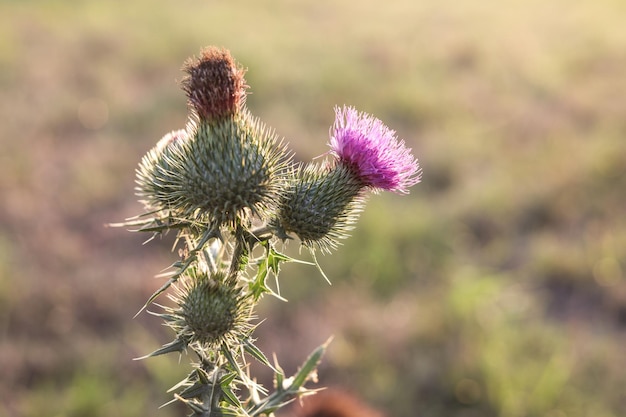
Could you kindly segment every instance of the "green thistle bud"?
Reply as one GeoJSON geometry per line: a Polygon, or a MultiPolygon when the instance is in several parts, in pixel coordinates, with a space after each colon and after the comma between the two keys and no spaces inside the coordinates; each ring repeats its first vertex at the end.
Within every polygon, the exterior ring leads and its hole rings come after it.
{"type": "Polygon", "coordinates": [[[187,95],[189,105],[202,121],[214,121],[234,115],[242,109],[245,102],[247,85],[243,76],[245,72],[241,67],[237,65],[228,50],[215,47],[210,47],[202,50],[199,58],[194,57],[185,62],[183,69],[188,75],[182,80],[181,85],[187,95]]]}
{"type": "Polygon", "coordinates": [[[211,124],[190,122],[187,131],[190,137],[179,146],[167,148],[171,151],[164,155],[164,162],[148,172],[153,175],[141,175],[142,189],[161,205],[181,213],[186,216],[205,218],[220,225],[225,223],[234,224],[238,218],[244,218],[249,215],[263,216],[271,210],[282,192],[287,156],[285,149],[278,141],[275,134],[246,112],[211,124]]]}
{"type": "Polygon", "coordinates": [[[186,141],[188,137],[185,130],[177,130],[166,134],[142,159],[136,172],[136,192],[139,197],[148,210],[170,209],[171,202],[167,198],[167,193],[162,193],[166,185],[158,182],[158,178],[162,177],[164,173],[170,172],[172,168],[170,163],[172,154],[175,148],[179,147],[186,141]]]}
{"type": "Polygon", "coordinates": [[[329,252],[337,247],[339,240],[347,237],[362,210],[364,199],[361,191],[363,187],[361,182],[352,173],[349,168],[341,164],[330,165],[326,164],[321,166],[317,165],[300,166],[294,170],[293,178],[280,204],[277,218],[273,221],[280,233],[295,233],[304,245],[311,247],[315,245],[324,252],[329,252]]]}
{"type": "Polygon", "coordinates": [[[204,348],[213,349],[219,348],[222,344],[233,345],[239,344],[241,340],[248,336],[252,328],[249,322],[252,317],[252,301],[233,282],[225,279],[225,274],[217,273],[210,275],[192,270],[181,279],[177,285],[175,294],[170,296],[178,307],[168,311],[168,323],[177,333],[178,340],[184,340],[187,344],[198,343],[204,348]]]}

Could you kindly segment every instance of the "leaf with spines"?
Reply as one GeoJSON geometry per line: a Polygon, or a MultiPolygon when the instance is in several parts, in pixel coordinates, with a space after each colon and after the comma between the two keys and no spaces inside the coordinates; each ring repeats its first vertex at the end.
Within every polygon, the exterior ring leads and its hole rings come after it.
{"type": "Polygon", "coordinates": [[[277,292],[276,292],[269,287],[266,282],[269,272],[272,272],[276,280],[277,289],[279,289],[278,284],[278,278],[280,271],[280,264],[286,262],[294,262],[309,265],[315,265],[315,264],[301,260],[295,259],[277,251],[269,241],[261,242],[261,245],[267,249],[265,255],[257,263],[258,268],[256,277],[248,284],[255,301],[258,301],[262,295],[269,294],[283,301],[287,301],[277,292]]]}
{"type": "Polygon", "coordinates": [[[314,393],[316,391],[304,388],[304,384],[309,380],[313,379],[317,368],[324,354],[331,339],[314,350],[305,361],[296,374],[289,378],[285,379],[279,365],[276,362],[275,381],[275,391],[270,395],[257,403],[249,404],[246,408],[246,412],[251,416],[269,415],[279,408],[289,403],[298,397],[314,393]]]}
{"type": "Polygon", "coordinates": [[[232,391],[233,382],[237,376],[237,374],[233,372],[226,374],[221,378],[219,382],[221,390],[225,397],[225,400],[231,405],[240,409],[242,405],[237,396],[232,391]]]}
{"type": "Polygon", "coordinates": [[[263,364],[276,371],[276,370],[269,361],[265,355],[253,342],[250,338],[243,341],[243,346],[246,353],[247,353],[263,364]]]}
{"type": "Polygon", "coordinates": [[[221,237],[218,229],[210,228],[204,232],[194,248],[188,251],[186,258],[184,260],[180,260],[173,263],[170,268],[174,268],[175,272],[172,274],[168,272],[164,274],[169,277],[168,281],[151,295],[141,309],[133,316],[136,317],[151,303],[160,295],[166,291],[172,284],[176,283],[181,276],[185,273],[187,269],[197,261],[197,254],[202,251],[206,244],[212,239],[221,237]]]}
{"type": "Polygon", "coordinates": [[[178,338],[164,345],[160,348],[147,355],[133,359],[136,360],[142,360],[150,357],[154,357],[169,353],[182,353],[185,349],[188,343],[178,338]]]}
{"type": "Polygon", "coordinates": [[[307,380],[311,379],[319,364],[329,344],[332,339],[329,340],[314,350],[300,368],[294,377],[287,390],[299,392],[307,380]]]}

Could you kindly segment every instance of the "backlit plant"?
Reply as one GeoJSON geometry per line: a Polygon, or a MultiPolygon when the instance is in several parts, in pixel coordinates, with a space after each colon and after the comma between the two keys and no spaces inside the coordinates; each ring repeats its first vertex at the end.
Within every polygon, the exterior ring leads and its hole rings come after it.
{"type": "Polygon", "coordinates": [[[255,328],[255,306],[264,295],[277,295],[265,282],[271,274],[278,278],[281,263],[295,260],[276,250],[276,244],[295,237],[314,254],[316,250],[330,254],[354,226],[370,192],[384,190],[405,193],[420,180],[421,172],[417,161],[396,134],[377,119],[347,106],[335,108],[336,121],[330,132],[330,150],[324,162],[306,164],[293,162],[290,153],[274,132],[251,114],[245,104],[247,86],[243,70],[226,50],[210,46],[184,64],[186,75],[181,84],[187,96],[190,113],[185,128],[167,133],[142,159],[137,170],[137,192],[146,212],[120,225],[157,236],[173,230],[178,236],[180,259],[173,264],[166,283],[149,298],[144,307],[155,305],[160,311],[150,313],[162,318],[175,334],[174,339],[145,357],[175,352],[192,354],[196,361],[188,376],[174,387],[174,397],[188,406],[193,416],[267,416],[297,397],[313,393],[304,383],[316,377],[316,368],[326,348],[324,344],[311,353],[295,375],[286,378],[278,363],[271,363],[256,346],[252,333],[255,328]],[[257,384],[249,374],[248,362],[251,357],[274,371],[274,388],[270,390],[257,384]],[[161,306],[152,302],[166,291],[173,306],[161,306]]]}

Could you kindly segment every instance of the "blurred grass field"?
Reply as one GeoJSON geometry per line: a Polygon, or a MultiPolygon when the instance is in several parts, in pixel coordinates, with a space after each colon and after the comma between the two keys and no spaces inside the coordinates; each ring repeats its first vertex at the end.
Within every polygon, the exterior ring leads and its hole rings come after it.
{"type": "Polygon", "coordinates": [[[248,69],[249,107],[288,141],[299,159],[308,160],[325,152],[334,105],[348,104],[378,116],[409,143],[424,169],[423,181],[407,196],[373,195],[355,233],[336,254],[319,259],[333,286],[328,286],[314,267],[291,264],[284,268],[280,289],[290,302],[264,299],[258,315],[269,318],[257,330],[258,343],[266,353],[276,352],[286,372],[293,372],[311,349],[335,335],[320,371],[320,385],[345,387],[391,417],[617,417],[626,415],[626,24],[626,3],[617,0],[579,1],[359,1],[119,1],[0,1],[0,315],[0,416],[180,416],[185,411],[177,406],[156,409],[171,398],[164,392],[188,372],[188,358],[168,357],[131,361],[169,341],[170,334],[149,314],[131,318],[161,282],[151,278],[176,259],[169,238],[142,246],[145,237],[102,226],[142,211],[134,196],[134,169],[140,158],[163,134],[184,125],[187,112],[184,94],[177,85],[183,61],[207,45],[225,46],[248,69]]]}

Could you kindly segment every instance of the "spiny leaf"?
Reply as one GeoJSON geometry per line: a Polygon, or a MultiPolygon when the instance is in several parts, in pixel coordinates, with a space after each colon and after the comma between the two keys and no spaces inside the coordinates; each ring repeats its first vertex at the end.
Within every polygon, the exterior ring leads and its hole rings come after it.
{"type": "Polygon", "coordinates": [[[238,398],[233,392],[229,384],[222,384],[220,385],[223,395],[224,393],[225,399],[230,405],[237,407],[241,407],[241,403],[238,398]]]}
{"type": "Polygon", "coordinates": [[[147,308],[149,304],[153,302],[158,296],[164,292],[175,282],[176,282],[180,274],[178,274],[173,276],[164,284],[156,291],[150,296],[146,302],[142,307],[135,315],[133,318],[135,318],[143,311],[147,308]]]}
{"type": "Polygon", "coordinates": [[[273,246],[268,242],[261,242],[262,246],[266,247],[266,255],[257,263],[258,267],[257,274],[254,280],[249,283],[249,288],[256,302],[263,294],[270,294],[283,301],[288,301],[271,289],[266,283],[267,277],[270,271],[271,271],[277,279],[280,271],[280,264],[283,262],[296,262],[311,265],[315,264],[295,259],[290,257],[275,250],[273,246]]]}
{"type": "Polygon", "coordinates": [[[134,319],[151,303],[160,295],[168,289],[171,285],[177,281],[180,277],[193,263],[197,261],[197,253],[201,251],[206,244],[211,238],[218,237],[219,232],[212,229],[210,229],[203,233],[202,237],[194,248],[189,251],[187,258],[182,261],[178,261],[172,264],[171,268],[176,268],[176,272],[172,274],[168,281],[150,296],[142,308],[135,314],[134,319]]]}
{"type": "Polygon", "coordinates": [[[228,346],[229,345],[223,344],[221,350],[222,354],[225,356],[230,366],[231,366],[231,370],[236,373],[240,377],[244,375],[240,365],[234,357],[232,352],[228,346]]]}
{"type": "Polygon", "coordinates": [[[135,359],[133,360],[142,360],[151,357],[159,356],[160,355],[175,352],[182,353],[187,345],[184,341],[179,339],[175,339],[175,340],[169,343],[164,345],[160,348],[149,354],[135,359]]]}
{"type": "Polygon", "coordinates": [[[256,359],[263,364],[275,371],[277,371],[272,365],[262,351],[257,347],[253,343],[250,339],[246,339],[243,344],[245,351],[256,359]]]}
{"type": "Polygon", "coordinates": [[[328,339],[324,344],[320,346],[312,352],[306,360],[298,371],[296,375],[294,375],[293,380],[290,385],[289,390],[295,389],[296,391],[300,389],[309,378],[316,369],[320,362],[326,350],[328,345],[332,339],[328,339]]]}
{"type": "Polygon", "coordinates": [[[261,261],[258,265],[257,275],[249,284],[249,289],[253,296],[255,301],[258,301],[260,297],[264,294],[272,292],[270,288],[266,286],[266,283],[265,283],[268,272],[268,267],[267,262],[261,261]]]}
{"type": "Polygon", "coordinates": [[[188,387],[178,394],[183,398],[189,399],[193,398],[197,398],[208,391],[208,385],[197,382],[193,385],[188,387]]]}
{"type": "Polygon", "coordinates": [[[228,372],[230,373],[226,373],[221,377],[219,382],[221,386],[228,385],[230,385],[237,376],[237,373],[235,372],[228,372]]]}

